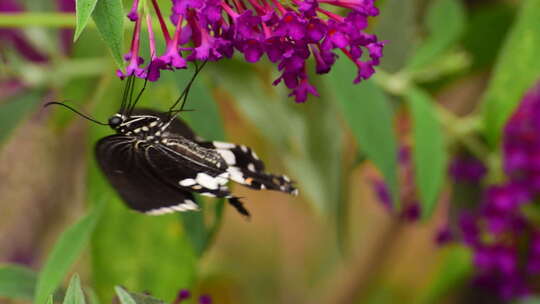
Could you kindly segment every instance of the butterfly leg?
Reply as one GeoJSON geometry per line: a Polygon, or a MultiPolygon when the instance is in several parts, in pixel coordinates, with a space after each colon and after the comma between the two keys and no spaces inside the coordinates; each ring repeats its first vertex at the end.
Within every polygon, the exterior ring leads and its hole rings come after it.
{"type": "Polygon", "coordinates": [[[249,211],[245,208],[239,197],[233,196],[230,192],[227,187],[223,185],[219,186],[219,188],[215,189],[200,187],[200,183],[189,189],[189,190],[197,193],[201,195],[209,197],[213,197],[226,198],[229,204],[235,208],[239,213],[247,217],[251,216],[250,215],[249,211]]]}

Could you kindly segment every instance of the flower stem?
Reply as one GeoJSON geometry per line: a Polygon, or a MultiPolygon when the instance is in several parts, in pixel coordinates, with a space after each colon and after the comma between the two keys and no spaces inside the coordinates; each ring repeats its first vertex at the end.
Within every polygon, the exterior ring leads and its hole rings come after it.
{"type": "MultiPolygon", "coordinates": [[[[55,12],[44,13],[30,12],[32,13],[20,13],[14,14],[0,13],[0,29],[11,28],[30,28],[34,27],[57,28],[75,28],[76,24],[76,18],[74,13],[53,13],[55,12]]],[[[124,30],[131,30],[132,28],[130,22],[124,22],[124,30]]],[[[96,26],[92,19],[88,23],[87,28],[96,28],[96,26]]],[[[153,19],[153,26],[160,26],[159,22],[153,19]]],[[[172,27],[172,25],[168,27],[172,27]]]]}
{"type": "MultiPolygon", "coordinates": [[[[34,12],[30,13],[0,13],[0,28],[13,28],[42,27],[59,28],[72,27],[74,28],[76,24],[76,16],[72,13],[37,13],[34,12]]],[[[95,27],[94,22],[89,22],[89,26],[95,27]]]]}

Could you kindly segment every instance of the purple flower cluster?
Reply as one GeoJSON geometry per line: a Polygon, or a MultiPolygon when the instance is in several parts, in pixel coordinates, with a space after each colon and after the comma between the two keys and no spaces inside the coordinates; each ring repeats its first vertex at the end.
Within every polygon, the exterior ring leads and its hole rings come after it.
{"type": "Polygon", "coordinates": [[[477,213],[463,215],[459,221],[465,243],[473,249],[476,269],[476,283],[498,293],[504,299],[518,298],[533,291],[533,282],[540,273],[540,228],[531,215],[535,213],[538,205],[533,203],[540,193],[540,123],[538,119],[540,112],[540,83],[526,95],[517,110],[508,122],[504,130],[503,148],[505,172],[508,178],[504,184],[489,186],[485,189],[480,207],[477,213]]]}
{"type": "Polygon", "coordinates": [[[316,88],[309,82],[306,61],[310,58],[315,59],[315,73],[324,74],[329,72],[337,57],[336,51],[341,52],[357,66],[358,72],[353,82],[357,83],[372,76],[382,54],[383,42],[378,41],[376,36],[364,32],[368,24],[368,17],[378,15],[378,10],[374,5],[374,0],[293,0],[280,2],[280,0],[173,0],[172,12],[170,19],[176,29],[173,35],[170,34],[156,1],[151,0],[166,43],[164,54],[156,54],[155,39],[151,24],[151,15],[146,15],[144,19],[139,15],[139,0],[134,0],[132,8],[127,17],[136,23],[130,51],[125,58],[128,63],[126,70],[117,72],[121,78],[132,75],[154,81],[158,79],[160,70],[186,68],[186,62],[205,61],[215,61],[233,56],[235,51],[241,52],[247,62],[257,62],[265,55],[271,62],[276,64],[281,74],[274,82],[274,86],[282,82],[291,90],[290,96],[294,96],[297,102],[304,102],[309,94],[318,95],[316,88]],[[139,44],[142,22],[147,23],[150,46],[150,63],[143,68],[143,60],[140,56],[139,44]],[[344,8],[347,12],[345,16],[338,15],[324,6],[344,8]]]}

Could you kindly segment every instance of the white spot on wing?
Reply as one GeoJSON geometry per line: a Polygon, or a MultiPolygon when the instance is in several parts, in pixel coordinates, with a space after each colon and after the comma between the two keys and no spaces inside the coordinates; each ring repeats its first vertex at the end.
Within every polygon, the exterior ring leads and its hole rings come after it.
{"type": "Polygon", "coordinates": [[[217,141],[213,141],[213,144],[216,148],[221,149],[231,149],[235,147],[236,147],[236,145],[231,143],[217,141]]]}
{"type": "Polygon", "coordinates": [[[253,172],[255,172],[255,165],[253,163],[249,163],[247,167],[248,169],[249,170],[253,172]]]}
{"type": "Polygon", "coordinates": [[[160,215],[174,212],[175,210],[171,208],[167,207],[163,207],[156,209],[145,212],[146,214],[151,215],[160,215]]]}
{"type": "Polygon", "coordinates": [[[215,178],[217,181],[219,185],[225,185],[228,181],[229,177],[229,173],[227,172],[223,172],[223,173],[219,175],[215,178]]]}
{"type": "Polygon", "coordinates": [[[213,190],[218,189],[218,180],[215,178],[205,173],[202,172],[197,174],[196,180],[198,184],[206,188],[213,190]]]}
{"type": "Polygon", "coordinates": [[[244,180],[243,174],[239,169],[238,167],[229,167],[227,170],[230,175],[229,175],[230,177],[229,178],[236,182],[243,184],[245,183],[245,178],[244,180]]]}
{"type": "Polygon", "coordinates": [[[236,164],[236,158],[234,154],[231,151],[227,150],[216,150],[222,157],[228,165],[232,165],[236,164]]]}
{"type": "Polygon", "coordinates": [[[189,199],[186,199],[184,202],[183,207],[184,205],[185,210],[197,210],[199,209],[197,204],[193,201],[189,199]]]}
{"type": "Polygon", "coordinates": [[[239,147],[241,148],[241,150],[245,153],[249,152],[248,151],[248,150],[247,146],[243,145],[239,147]]]}
{"type": "Polygon", "coordinates": [[[190,178],[186,178],[188,179],[181,180],[179,183],[180,186],[188,187],[193,185],[197,183],[194,179],[190,178]]]}
{"type": "Polygon", "coordinates": [[[193,201],[189,199],[187,199],[183,201],[185,202],[180,203],[180,204],[168,207],[163,207],[145,212],[146,214],[151,215],[160,215],[175,212],[181,212],[198,210],[199,209],[197,204],[193,201]]]}

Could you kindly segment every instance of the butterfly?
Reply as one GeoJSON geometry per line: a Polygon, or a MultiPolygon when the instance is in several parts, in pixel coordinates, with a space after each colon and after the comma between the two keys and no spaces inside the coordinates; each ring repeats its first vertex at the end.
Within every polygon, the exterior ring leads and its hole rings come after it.
{"type": "Polygon", "coordinates": [[[242,215],[250,216],[240,199],[230,193],[227,183],[233,181],[256,190],[276,190],[297,196],[298,191],[287,176],[270,174],[264,171],[264,164],[253,150],[247,146],[215,141],[206,141],[196,135],[186,123],[177,117],[170,118],[170,113],[163,113],[148,109],[133,109],[129,116],[118,113],[109,118],[108,125],[117,133],[100,139],[96,144],[95,151],[97,162],[107,178],[120,196],[131,209],[151,215],[157,215],[179,211],[188,211],[200,209],[193,197],[193,192],[205,196],[224,198],[242,215]]]}
{"type": "Polygon", "coordinates": [[[101,122],[61,102],[49,102],[45,106],[56,104],[67,108],[85,118],[98,124],[111,127],[117,133],[100,139],[95,146],[95,156],[99,166],[110,183],[130,209],[152,215],[157,215],[179,211],[190,211],[200,209],[194,198],[194,193],[206,196],[224,198],[242,215],[249,216],[249,213],[239,198],[230,192],[227,183],[233,181],[253,189],[261,190],[265,189],[280,191],[296,196],[299,192],[287,176],[266,173],[264,164],[252,149],[247,146],[215,141],[207,141],[197,136],[193,131],[177,114],[182,113],[190,89],[197,75],[206,63],[201,66],[195,65],[196,71],[180,96],[166,112],[135,108],[146,87],[148,78],[139,93],[134,98],[135,76],[127,78],[119,111],[108,119],[107,123],[101,122]]]}

